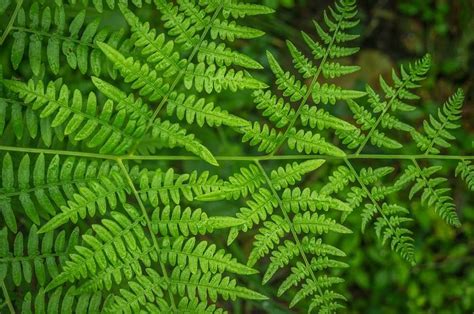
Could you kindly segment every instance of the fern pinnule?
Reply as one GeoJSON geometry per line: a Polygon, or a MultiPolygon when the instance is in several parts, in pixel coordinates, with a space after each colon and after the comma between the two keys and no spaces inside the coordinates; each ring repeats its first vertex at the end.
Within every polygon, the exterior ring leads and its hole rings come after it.
{"type": "Polygon", "coordinates": [[[145,128],[138,125],[136,120],[126,115],[126,109],[117,110],[112,101],[106,101],[100,109],[98,105],[96,95],[92,92],[85,98],[79,90],[74,90],[72,95],[67,85],[50,82],[45,87],[42,81],[35,83],[32,79],[27,83],[10,80],[1,81],[6,87],[19,95],[26,103],[30,104],[33,110],[41,110],[39,117],[44,118],[55,115],[50,125],[54,127],[64,126],[63,133],[75,142],[86,141],[87,147],[94,148],[100,146],[99,153],[109,153],[120,154],[124,152],[145,132],[145,128]]]}
{"type": "Polygon", "coordinates": [[[40,228],[39,233],[48,232],[53,230],[68,222],[76,223],[80,220],[84,219],[88,216],[93,217],[98,211],[100,215],[104,215],[109,208],[114,209],[120,203],[125,203],[129,188],[126,184],[122,176],[117,172],[113,172],[110,177],[102,176],[97,179],[90,182],[87,186],[79,187],[78,193],[75,193],[71,199],[67,201],[67,205],[60,206],[61,212],[55,215],[45,224],[40,228]]]}
{"type": "Polygon", "coordinates": [[[162,121],[158,118],[154,123],[152,131],[152,139],[158,139],[167,147],[173,148],[177,146],[182,147],[188,151],[198,156],[205,161],[212,165],[217,166],[219,165],[217,161],[211,152],[195,138],[194,134],[188,134],[186,129],[181,128],[179,124],[175,123],[174,124],[167,120],[162,121]]]}
{"type": "Polygon", "coordinates": [[[95,75],[99,75],[106,71],[113,77],[112,69],[108,63],[104,63],[104,58],[95,44],[96,41],[106,42],[118,49],[128,50],[123,31],[111,32],[100,27],[100,18],[86,23],[86,10],[82,10],[69,22],[63,5],[44,5],[34,1],[29,10],[27,20],[25,11],[22,7],[18,13],[17,18],[12,30],[13,44],[11,51],[11,61],[13,68],[17,69],[25,57],[25,51],[28,51],[28,58],[31,70],[35,76],[39,76],[47,60],[51,73],[58,74],[60,70],[61,60],[61,54],[65,57],[67,65],[73,69],[77,69],[84,74],[89,71],[95,75]],[[42,54],[44,44],[46,48],[46,55],[42,54]]]}
{"type": "Polygon", "coordinates": [[[22,301],[21,308],[22,313],[65,313],[69,314],[76,313],[84,313],[99,312],[101,308],[101,304],[105,298],[101,292],[91,293],[85,293],[77,296],[77,291],[74,286],[67,288],[57,287],[53,292],[47,293],[44,288],[40,288],[35,296],[30,290],[22,301]]]}
{"type": "Polygon", "coordinates": [[[156,208],[151,215],[151,227],[154,232],[163,236],[168,236],[177,237],[181,235],[185,236],[211,233],[216,229],[220,229],[238,226],[242,224],[244,221],[237,218],[224,216],[218,217],[214,216],[208,217],[200,208],[192,210],[189,206],[183,209],[178,205],[173,208],[167,206],[163,208],[156,208]]]}
{"type": "Polygon", "coordinates": [[[219,190],[204,194],[196,198],[197,200],[206,201],[210,201],[222,199],[237,199],[242,196],[246,196],[252,193],[264,183],[265,179],[259,170],[255,165],[251,164],[248,168],[242,167],[239,172],[229,177],[228,181],[225,181],[219,190]]]}
{"type": "Polygon", "coordinates": [[[457,164],[456,171],[455,170],[456,177],[460,176],[466,183],[467,186],[469,190],[474,191],[474,165],[472,165],[470,161],[462,160],[457,164]]]}
{"type": "Polygon", "coordinates": [[[460,127],[459,121],[461,117],[462,107],[464,100],[464,94],[462,89],[458,89],[454,95],[443,105],[442,109],[438,109],[438,116],[437,118],[430,114],[429,121],[425,120],[423,124],[423,128],[426,135],[421,134],[414,129],[411,134],[417,145],[424,154],[440,154],[440,148],[448,148],[452,145],[448,141],[456,139],[449,131],[460,127]]]}
{"type": "Polygon", "coordinates": [[[240,263],[223,249],[217,249],[215,244],[210,244],[205,241],[200,241],[193,237],[187,238],[180,236],[176,238],[163,238],[160,247],[160,258],[164,263],[168,263],[172,266],[180,267],[182,270],[188,267],[191,273],[196,273],[200,270],[205,273],[209,272],[214,273],[222,273],[226,271],[237,274],[246,275],[251,275],[259,272],[258,271],[240,263]]]}
{"type": "Polygon", "coordinates": [[[194,171],[189,174],[175,174],[173,167],[164,172],[159,169],[150,172],[148,169],[138,170],[138,166],[131,170],[132,178],[139,188],[138,192],[142,201],[155,207],[161,204],[168,205],[181,203],[183,196],[186,201],[191,201],[205,194],[219,190],[222,184],[222,180],[215,175],[210,175],[208,171],[200,173],[194,171]]]}
{"type": "Polygon", "coordinates": [[[76,227],[67,237],[64,230],[56,234],[53,232],[49,232],[41,236],[37,234],[37,228],[34,224],[30,229],[27,237],[24,237],[22,232],[19,232],[15,235],[13,243],[13,250],[10,249],[9,233],[7,229],[3,228],[0,232],[0,280],[4,281],[7,276],[11,276],[13,282],[17,287],[23,282],[31,283],[34,277],[40,286],[45,286],[49,279],[53,279],[60,273],[60,269],[69,254],[78,243],[79,235],[79,231],[76,227]]]}
{"type": "Polygon", "coordinates": [[[397,189],[402,189],[414,182],[410,189],[409,198],[412,199],[417,193],[421,193],[421,203],[424,205],[433,206],[436,213],[447,223],[454,226],[459,227],[461,224],[459,220],[453,200],[451,196],[445,195],[452,190],[447,187],[439,186],[447,181],[447,179],[442,177],[432,177],[443,168],[441,166],[421,167],[420,166],[417,161],[413,161],[413,165],[409,165],[403,173],[394,184],[397,189]]]}
{"type": "Polygon", "coordinates": [[[92,161],[70,157],[63,159],[56,155],[48,161],[44,154],[39,154],[33,162],[29,155],[25,154],[21,159],[19,164],[15,164],[11,156],[8,152],[3,157],[1,172],[2,176],[2,193],[0,197],[2,212],[6,226],[13,232],[17,232],[17,223],[13,209],[14,200],[18,199],[20,204],[26,215],[35,225],[39,225],[43,221],[55,216],[60,208],[67,205],[67,200],[72,199],[80,190],[92,185],[101,177],[114,176],[117,172],[117,168],[107,161],[101,162],[92,161]]]}

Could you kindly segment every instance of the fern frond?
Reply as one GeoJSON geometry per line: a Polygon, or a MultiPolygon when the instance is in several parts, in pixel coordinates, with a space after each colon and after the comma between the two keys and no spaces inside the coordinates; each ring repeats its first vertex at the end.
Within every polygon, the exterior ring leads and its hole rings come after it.
{"type": "Polygon", "coordinates": [[[136,60],[132,57],[127,58],[115,49],[104,43],[98,43],[99,47],[107,57],[119,71],[124,78],[126,82],[133,82],[132,88],[140,90],[140,95],[149,97],[150,101],[153,101],[164,98],[170,88],[169,84],[164,84],[163,78],[184,72],[184,86],[188,89],[194,88],[198,92],[206,91],[208,93],[214,92],[219,92],[226,89],[233,91],[240,89],[253,89],[266,88],[266,85],[247,74],[242,71],[237,71],[223,67],[218,68],[213,64],[208,66],[204,63],[194,64],[180,58],[178,52],[174,53],[172,42],[165,43],[164,36],[158,35],[157,37],[155,30],[149,31],[149,24],[142,25],[137,22],[142,28],[137,28],[136,32],[138,39],[135,43],[138,47],[143,47],[142,52],[147,58],[148,63],[142,65],[140,61],[136,60]]]}
{"type": "Polygon", "coordinates": [[[168,236],[177,237],[181,235],[185,236],[203,234],[209,233],[216,229],[228,228],[241,225],[244,221],[237,218],[222,216],[218,217],[216,216],[208,217],[200,208],[192,210],[190,207],[183,209],[178,205],[173,208],[167,206],[162,209],[157,207],[153,212],[151,218],[152,230],[156,233],[162,236],[168,236]]]}
{"type": "MultiPolygon", "coordinates": [[[[140,312],[144,308],[151,313],[170,313],[176,311],[166,302],[163,297],[164,284],[160,284],[159,278],[157,274],[148,269],[148,276],[143,276],[137,277],[137,281],[131,283],[130,291],[124,289],[120,291],[121,295],[116,295],[112,298],[110,298],[104,308],[104,313],[109,313],[124,312],[129,313],[140,312]]],[[[206,301],[201,301],[197,298],[189,298],[185,296],[179,302],[176,309],[180,313],[209,313],[222,314],[226,312],[214,305],[208,305],[206,301]]]]}
{"type": "Polygon", "coordinates": [[[244,221],[244,223],[240,226],[231,228],[228,235],[227,244],[230,245],[237,237],[240,231],[245,231],[251,230],[254,225],[258,225],[261,221],[265,221],[268,215],[272,215],[274,210],[278,206],[278,202],[275,198],[271,192],[264,188],[260,188],[257,192],[252,193],[252,199],[246,202],[247,207],[242,207],[236,215],[236,217],[244,221]]]}
{"type": "MultiPolygon", "coordinates": [[[[414,254],[414,240],[412,237],[412,232],[403,226],[404,223],[411,222],[413,219],[402,216],[409,213],[408,210],[398,205],[394,204],[383,203],[380,210],[384,217],[379,217],[375,219],[374,226],[377,235],[383,246],[386,242],[390,243],[391,250],[400,254],[401,257],[413,265],[416,264],[414,254]]],[[[374,216],[379,212],[378,205],[370,204],[366,204],[361,215],[362,217],[362,231],[364,231],[367,225],[374,220],[374,216]]]]}
{"type": "Polygon", "coordinates": [[[96,313],[100,312],[102,302],[104,297],[100,291],[92,294],[82,294],[78,297],[75,287],[73,286],[63,292],[63,288],[59,287],[52,292],[46,292],[44,288],[40,288],[38,292],[34,297],[30,290],[26,295],[21,306],[21,313],[65,313],[69,314],[76,313],[96,313]]]}
{"type": "Polygon", "coordinates": [[[44,286],[50,278],[55,278],[60,272],[60,268],[67,256],[78,243],[79,231],[76,227],[67,237],[64,230],[55,235],[53,232],[46,233],[42,237],[37,234],[38,228],[34,224],[30,229],[27,237],[25,240],[22,232],[16,233],[13,243],[13,250],[10,252],[9,235],[7,229],[3,228],[0,232],[0,280],[4,281],[9,274],[14,284],[18,286],[23,282],[31,283],[34,277],[40,286],[44,286]],[[27,249],[25,254],[25,246],[27,249]]]}
{"type": "Polygon", "coordinates": [[[107,161],[99,163],[71,157],[61,160],[57,154],[47,163],[44,153],[40,154],[33,163],[26,153],[16,167],[11,156],[8,152],[3,158],[1,173],[3,178],[0,199],[0,203],[4,220],[9,229],[16,233],[17,225],[15,215],[13,211],[14,202],[17,198],[26,215],[34,224],[39,225],[42,219],[47,220],[49,216],[55,215],[60,207],[67,205],[67,200],[73,198],[78,189],[86,187],[96,181],[98,177],[111,177],[118,169],[107,161]]]}
{"type": "Polygon", "coordinates": [[[265,179],[258,168],[253,164],[246,168],[241,168],[239,173],[233,174],[235,175],[229,177],[228,181],[225,181],[221,187],[220,190],[204,194],[196,198],[197,200],[208,201],[223,199],[237,199],[242,196],[247,196],[248,194],[252,194],[257,189],[264,183],[265,183],[265,179]]]}
{"type": "Polygon", "coordinates": [[[335,146],[327,142],[322,138],[320,134],[314,134],[310,131],[298,130],[295,128],[291,128],[288,134],[288,145],[290,149],[295,149],[299,152],[304,152],[307,154],[315,153],[313,154],[325,154],[340,157],[344,157],[346,154],[342,150],[335,146]]]}
{"type": "Polygon", "coordinates": [[[283,134],[275,129],[271,128],[265,124],[262,127],[258,122],[254,122],[254,124],[243,128],[241,130],[244,134],[242,138],[242,142],[248,142],[252,146],[258,146],[258,151],[267,153],[272,152],[276,148],[283,137],[283,134]]]}
{"type": "Polygon", "coordinates": [[[199,241],[194,238],[189,238],[179,237],[175,239],[164,238],[161,243],[160,248],[160,253],[159,257],[162,262],[169,264],[174,267],[178,267],[182,270],[189,269],[192,274],[202,271],[204,273],[222,273],[225,271],[243,275],[249,275],[257,273],[257,271],[236,261],[236,259],[222,249],[217,250],[216,245],[203,241],[199,241]]]}
{"type": "MultiPolygon", "coordinates": [[[[90,228],[94,231],[95,235],[85,234],[82,237],[84,244],[80,246],[75,247],[76,253],[71,254],[63,267],[62,273],[51,281],[48,285],[46,289],[48,291],[68,281],[72,282],[82,278],[86,278],[125,260],[130,255],[135,256],[148,249],[151,245],[149,240],[144,231],[145,219],[137,210],[130,205],[124,203],[123,207],[128,215],[115,211],[111,212],[112,219],[103,219],[101,224],[95,224],[90,228]]],[[[149,265],[151,260],[156,261],[157,257],[156,252],[151,252],[144,261],[144,265],[149,265]]],[[[133,272],[140,272],[141,268],[135,268],[133,272]]]]}
{"type": "Polygon", "coordinates": [[[187,134],[187,131],[179,126],[179,124],[172,124],[169,120],[161,121],[160,119],[156,119],[153,124],[152,137],[156,139],[160,139],[167,147],[173,148],[177,146],[185,148],[188,151],[196,155],[205,161],[215,166],[219,165],[215,158],[209,150],[197,140],[193,134],[187,134]]]}
{"type": "Polygon", "coordinates": [[[437,119],[431,114],[428,122],[426,119],[423,123],[423,128],[426,135],[421,134],[416,131],[412,131],[412,136],[415,141],[422,152],[428,154],[440,154],[440,148],[448,148],[452,145],[448,141],[456,139],[449,131],[460,127],[458,120],[461,118],[462,107],[464,100],[464,94],[462,89],[458,89],[456,93],[444,104],[442,109],[438,109],[438,117],[437,119]]]}
{"type": "Polygon", "coordinates": [[[325,163],[326,160],[316,159],[314,160],[310,160],[300,163],[294,162],[291,164],[286,164],[284,168],[280,166],[277,170],[273,170],[270,175],[273,187],[277,190],[281,190],[282,189],[295,184],[302,179],[302,176],[315,170],[325,163]]]}
{"type": "Polygon", "coordinates": [[[221,33],[225,39],[231,39],[236,37],[252,37],[259,36],[264,33],[259,30],[248,28],[243,28],[232,21],[228,21],[229,16],[236,17],[243,17],[249,15],[255,15],[268,14],[274,12],[270,8],[253,4],[249,4],[226,0],[224,1],[200,1],[198,6],[192,1],[184,0],[178,1],[178,6],[175,6],[163,0],[155,1],[156,6],[163,14],[164,25],[169,36],[175,37],[174,41],[179,44],[184,50],[197,49],[198,62],[205,62],[210,65],[214,64],[218,66],[227,66],[236,65],[253,69],[259,69],[263,67],[256,61],[246,55],[227,47],[225,43],[218,43],[206,40],[199,35],[199,33],[209,29],[216,39],[221,33]],[[222,9],[223,19],[218,19],[212,16],[218,9],[222,9]],[[232,35],[232,28],[237,31],[232,35]],[[231,23],[230,28],[225,26],[231,23]]]}
{"type": "Polygon", "coordinates": [[[112,32],[99,27],[100,18],[86,23],[86,10],[81,10],[68,24],[63,5],[45,6],[39,4],[39,2],[34,2],[31,6],[28,13],[29,19],[26,18],[25,10],[21,8],[19,12],[12,32],[13,38],[13,44],[11,52],[11,61],[13,68],[17,69],[25,57],[26,49],[28,53],[28,58],[31,69],[35,76],[39,76],[43,67],[43,63],[47,62],[51,71],[55,74],[59,73],[61,62],[61,55],[64,55],[68,65],[73,69],[78,69],[83,75],[90,69],[93,74],[98,76],[106,70],[113,76],[111,67],[104,63],[104,58],[95,44],[96,40],[105,42],[119,49],[126,50],[126,42],[122,39],[124,31],[112,32]],[[46,46],[46,55],[42,55],[43,46],[46,46]]]}
{"type": "Polygon", "coordinates": [[[294,189],[286,189],[283,191],[281,200],[282,200],[283,209],[289,212],[299,213],[299,212],[308,210],[312,211],[321,210],[327,211],[331,209],[350,213],[353,209],[346,203],[322,193],[320,194],[308,188],[302,190],[299,188],[294,189]]]}
{"type": "MultiPolygon", "coordinates": [[[[362,130],[370,130],[376,126],[377,120],[370,112],[359,105],[353,101],[348,101],[347,103],[355,118],[357,123],[360,125],[362,130]]],[[[389,137],[382,132],[377,130],[374,130],[370,139],[372,144],[378,147],[383,147],[391,149],[397,149],[403,147],[400,143],[393,139],[389,137]]],[[[388,115],[384,115],[384,119],[386,119],[381,121],[386,121],[392,117],[388,115]]],[[[385,122],[386,127],[390,126],[385,122]]]]}
{"type": "Polygon", "coordinates": [[[86,141],[87,146],[93,148],[101,146],[99,152],[119,154],[123,153],[144,133],[145,129],[138,126],[136,120],[126,115],[126,109],[119,109],[114,107],[114,103],[110,100],[105,102],[102,108],[99,109],[95,93],[89,93],[86,101],[80,90],[74,90],[72,97],[67,85],[57,85],[51,81],[45,88],[42,81],[35,84],[32,79],[27,83],[10,80],[1,81],[6,87],[15,92],[27,103],[31,105],[33,110],[41,110],[40,118],[54,116],[51,127],[64,126],[63,133],[68,136],[74,141],[86,141]]]}
{"type": "Polygon", "coordinates": [[[420,98],[410,91],[419,87],[419,82],[423,80],[431,65],[431,55],[426,55],[408,66],[408,70],[403,66],[400,67],[400,76],[392,69],[392,74],[393,86],[390,85],[380,76],[380,84],[385,95],[385,100],[381,100],[381,98],[370,86],[366,86],[370,111],[351,100],[347,101],[349,107],[353,113],[355,119],[360,126],[360,130],[356,133],[347,131],[340,131],[336,132],[339,138],[350,148],[357,148],[359,154],[369,141],[372,145],[392,149],[398,149],[402,147],[400,143],[395,140],[388,137],[381,129],[395,129],[407,132],[413,132],[413,128],[401,121],[389,112],[404,111],[409,111],[414,108],[405,102],[420,98]],[[361,132],[368,129],[368,133],[361,132]]]}
{"type": "MultiPolygon", "coordinates": [[[[143,202],[147,202],[152,206],[156,207],[160,204],[168,205],[173,204],[180,204],[183,196],[186,200],[190,201],[204,194],[218,190],[222,184],[221,180],[216,176],[210,176],[209,172],[205,171],[199,174],[196,170],[188,174],[183,174],[175,175],[174,170],[171,168],[164,172],[160,170],[152,171],[145,169],[138,174],[134,180],[137,184],[139,188],[138,192],[143,202]]],[[[132,172],[138,171],[136,168],[132,172]]]]}
{"type": "Polygon", "coordinates": [[[97,210],[102,216],[106,213],[108,208],[115,209],[118,203],[124,203],[126,200],[126,196],[129,192],[128,186],[120,174],[113,172],[110,177],[101,176],[96,180],[90,182],[87,186],[79,187],[79,191],[73,195],[73,198],[67,201],[67,205],[60,206],[61,211],[40,228],[39,233],[49,232],[68,222],[76,223],[81,219],[85,219],[87,216],[94,217],[97,210]]]}
{"type": "Polygon", "coordinates": [[[435,166],[423,168],[420,168],[415,161],[415,165],[408,166],[402,175],[397,180],[394,185],[397,189],[402,189],[413,181],[414,183],[409,192],[409,198],[412,199],[417,193],[421,192],[421,204],[429,206],[433,206],[435,211],[446,223],[458,227],[461,225],[451,196],[445,194],[452,189],[445,187],[441,187],[439,186],[448,180],[442,177],[431,177],[437,172],[441,170],[442,166],[435,166]]]}

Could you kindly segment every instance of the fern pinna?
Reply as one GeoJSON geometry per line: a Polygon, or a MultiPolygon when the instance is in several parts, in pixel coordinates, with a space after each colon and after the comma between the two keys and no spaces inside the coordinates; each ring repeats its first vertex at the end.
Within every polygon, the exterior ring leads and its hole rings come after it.
{"type": "Polygon", "coordinates": [[[455,138],[452,131],[460,126],[464,95],[460,89],[418,128],[416,121],[404,121],[416,107],[416,89],[427,74],[432,60],[428,55],[392,73],[391,79],[380,77],[380,89],[367,85],[363,90],[343,88],[337,79],[358,71],[360,67],[347,63],[356,53],[358,14],[355,0],[339,0],[323,12],[321,21],[314,21],[314,34],[302,32],[302,48],[288,39],[287,45],[295,70],[286,70],[272,51],[258,61],[236,49],[241,41],[261,37],[264,33],[248,22],[274,11],[266,6],[233,0],[75,1],[19,1],[2,6],[2,16],[6,21],[1,32],[0,99],[1,170],[0,205],[0,253],[1,311],[45,313],[145,312],[150,313],[224,313],[245,301],[269,312],[281,301],[299,312],[333,313],[346,306],[351,297],[343,287],[345,270],[351,266],[351,253],[340,248],[337,240],[371,228],[378,239],[412,265],[417,261],[411,204],[420,204],[456,228],[463,222],[454,205],[443,161],[456,160],[455,173],[472,192],[474,179],[473,157],[442,154],[455,138]],[[249,155],[214,155],[215,139],[223,138],[223,128],[248,145],[249,155]],[[236,95],[251,98],[261,115],[257,122],[234,114],[224,103],[236,95]],[[257,77],[264,63],[275,77],[275,88],[257,77]],[[419,153],[402,154],[406,139],[411,137],[419,153]],[[251,247],[237,251],[244,239],[250,239],[251,247]],[[402,168],[382,163],[386,160],[399,160],[402,168]],[[236,168],[236,172],[225,176],[224,164],[236,168]],[[141,8],[148,8],[156,19],[144,17],[141,8]],[[337,116],[340,110],[350,112],[350,119],[337,116]],[[305,184],[309,176],[317,176],[316,184],[305,184]],[[206,137],[216,129],[220,136],[206,137]],[[266,288],[277,283],[276,291],[266,288]],[[225,232],[227,240],[218,241],[225,232]],[[120,18],[118,25],[111,16],[120,18]]]}

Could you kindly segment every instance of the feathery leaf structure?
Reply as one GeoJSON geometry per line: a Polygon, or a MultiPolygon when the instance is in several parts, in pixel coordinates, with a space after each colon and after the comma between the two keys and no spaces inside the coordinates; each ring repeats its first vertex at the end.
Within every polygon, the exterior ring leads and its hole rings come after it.
{"type": "Polygon", "coordinates": [[[423,130],[399,117],[413,110],[418,97],[414,94],[432,64],[429,55],[393,73],[390,81],[380,77],[381,95],[368,85],[363,91],[342,88],[338,79],[360,70],[349,61],[360,49],[350,42],[356,41],[357,11],[355,0],[337,0],[314,25],[316,36],[301,33],[306,48],[297,46],[292,38],[285,41],[295,70],[285,70],[274,53],[267,52],[268,67],[275,76],[275,92],[248,72],[264,68],[259,62],[234,49],[241,41],[262,36],[263,32],[241,19],[274,12],[266,6],[233,0],[131,0],[33,1],[25,0],[8,7],[0,14],[7,22],[0,38],[5,64],[0,64],[0,280],[4,305],[28,313],[138,313],[225,313],[229,302],[241,299],[260,301],[280,298],[296,311],[331,313],[343,309],[347,294],[341,288],[350,254],[338,248],[340,239],[351,233],[354,225],[346,218],[355,212],[363,233],[371,228],[379,241],[413,265],[416,261],[410,211],[414,202],[433,209],[448,225],[461,225],[441,164],[420,160],[451,159],[458,161],[454,173],[472,191],[474,187],[472,156],[446,156],[441,153],[451,146],[460,123],[464,91],[458,90],[436,113],[423,122],[423,130]],[[204,140],[209,127],[229,127],[264,156],[215,156],[204,140]],[[262,113],[263,121],[254,121],[234,115],[220,100],[242,90],[250,90],[256,109],[262,113]],[[250,162],[224,180],[199,166],[178,168],[177,160],[200,160],[219,168],[226,162],[250,162]],[[382,152],[404,148],[399,132],[409,133],[423,155],[386,155],[382,152]],[[234,255],[217,239],[228,231],[227,246],[237,245],[251,237],[248,256],[234,255]],[[405,159],[413,163],[401,168],[375,165],[377,159],[405,159]],[[277,289],[263,289],[245,276],[261,274],[261,283],[277,289]],[[205,202],[220,201],[221,214],[215,215],[205,202]],[[106,29],[112,17],[121,19],[122,29],[106,29]],[[158,19],[147,22],[145,12],[156,8],[158,19]],[[347,105],[351,118],[339,116],[339,106],[347,105]],[[377,153],[361,154],[369,143],[377,153]],[[226,214],[238,200],[242,201],[233,214],[226,214]],[[286,156],[277,154],[291,150],[297,155],[286,156]],[[358,164],[360,159],[371,163],[369,167],[358,164]]]}
{"type": "MultiPolygon", "coordinates": [[[[242,207],[236,217],[242,221],[242,225],[231,228],[229,233],[228,244],[234,241],[241,231],[248,231],[258,225],[262,225],[255,238],[248,262],[248,266],[252,267],[261,259],[269,254],[272,261],[266,273],[262,283],[267,282],[282,268],[288,265],[291,260],[301,258],[296,267],[291,268],[292,274],[280,286],[278,295],[282,294],[293,286],[301,285],[302,290],[293,297],[290,308],[306,297],[317,299],[332,293],[332,286],[343,281],[341,278],[324,275],[316,277],[315,273],[341,267],[348,267],[345,263],[330,258],[326,255],[346,256],[343,252],[332,246],[323,243],[321,236],[331,232],[344,234],[353,232],[346,227],[338,223],[328,214],[319,213],[323,210],[350,211],[350,207],[338,199],[306,189],[302,191],[298,188],[291,190],[290,186],[297,184],[305,174],[313,172],[323,164],[325,160],[309,160],[301,163],[291,163],[272,171],[268,176],[263,167],[251,165],[230,177],[222,186],[221,190],[203,195],[200,200],[213,200],[221,198],[229,199],[252,194],[252,199],[247,201],[247,207],[242,207]],[[285,236],[290,236],[291,240],[284,240],[285,236]],[[310,255],[315,255],[310,261],[310,255]],[[305,289],[309,291],[301,293],[305,289]],[[277,212],[280,207],[281,213],[277,212]]],[[[321,305],[321,309],[339,300],[335,297],[327,297],[321,305]]]]}
{"type": "MultiPolygon", "coordinates": [[[[59,74],[61,65],[66,64],[73,69],[77,69],[84,74],[89,72],[96,76],[106,71],[111,76],[115,76],[110,65],[104,63],[105,59],[96,45],[97,42],[106,42],[113,47],[126,51],[130,49],[123,31],[112,32],[104,28],[100,28],[101,20],[97,18],[90,22],[86,22],[86,10],[81,10],[71,21],[66,14],[64,5],[53,4],[43,5],[35,1],[28,10],[20,8],[11,32],[13,43],[11,50],[11,64],[16,70],[24,60],[28,60],[31,70],[35,76],[40,76],[45,65],[55,74],[59,74]],[[62,62],[61,58],[65,58],[66,63],[62,62]]],[[[93,1],[97,4],[103,1],[93,1]]]]}
{"type": "Polygon", "coordinates": [[[414,130],[412,132],[412,136],[415,141],[422,152],[428,154],[440,154],[440,148],[448,148],[452,145],[448,142],[456,138],[449,131],[460,127],[459,122],[461,118],[462,107],[464,100],[464,92],[459,88],[454,95],[443,105],[442,109],[438,109],[438,113],[437,118],[430,114],[429,121],[425,120],[423,123],[424,135],[414,130]]]}
{"type": "Polygon", "coordinates": [[[331,79],[349,74],[357,71],[360,67],[344,65],[337,60],[342,57],[347,57],[357,52],[358,48],[344,47],[349,42],[354,40],[359,36],[350,34],[350,30],[360,22],[355,19],[357,12],[354,1],[338,1],[336,5],[325,11],[324,27],[314,21],[317,34],[321,42],[314,41],[309,34],[303,33],[303,38],[312,54],[310,58],[305,56],[291,41],[287,41],[288,48],[291,54],[295,68],[304,79],[310,79],[310,85],[306,84],[296,76],[281,67],[272,53],[267,52],[267,57],[270,67],[276,78],[277,89],[282,93],[280,97],[269,91],[255,91],[254,100],[262,114],[275,124],[275,128],[266,124],[261,127],[257,124],[243,128],[243,142],[249,142],[251,146],[258,146],[258,150],[273,154],[287,141],[290,149],[307,154],[321,154],[342,157],[346,154],[324,138],[319,132],[325,129],[343,130],[348,131],[355,130],[354,126],[334,116],[322,107],[317,106],[335,105],[337,101],[350,100],[362,97],[366,93],[358,91],[345,89],[330,82],[331,79]],[[296,124],[299,120],[304,128],[309,126],[311,130],[302,129],[296,124]],[[327,82],[321,82],[321,74],[327,82]],[[296,106],[296,111],[292,104],[296,106]]]}
{"type": "Polygon", "coordinates": [[[423,80],[431,65],[432,60],[430,55],[425,55],[423,58],[406,67],[400,66],[400,76],[392,68],[392,76],[393,86],[389,85],[381,75],[379,79],[384,94],[383,98],[367,84],[366,89],[370,109],[363,106],[352,100],[347,102],[350,109],[358,126],[355,130],[337,130],[336,134],[349,149],[356,149],[359,154],[369,141],[373,146],[389,149],[398,149],[402,148],[402,144],[386,135],[386,130],[396,130],[406,132],[414,131],[412,127],[398,119],[395,115],[396,112],[405,112],[414,110],[416,108],[406,102],[420,99],[412,90],[419,87],[419,82],[423,80]]]}

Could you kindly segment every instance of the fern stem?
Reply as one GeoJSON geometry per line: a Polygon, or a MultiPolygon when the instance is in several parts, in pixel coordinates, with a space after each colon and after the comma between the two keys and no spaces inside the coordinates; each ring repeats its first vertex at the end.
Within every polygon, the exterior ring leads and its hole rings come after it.
{"type": "Polygon", "coordinates": [[[5,281],[3,281],[2,284],[2,288],[5,299],[5,303],[9,309],[10,311],[10,313],[16,313],[12,303],[7,289],[5,283],[5,281]]]}
{"type": "MultiPolygon", "coordinates": [[[[131,178],[128,172],[123,163],[121,158],[116,158],[115,160],[123,172],[136,199],[143,214],[155,248],[158,253],[160,250],[157,240],[153,233],[151,221],[149,217],[145,207],[131,178]]],[[[168,284],[170,280],[168,273],[164,264],[160,261],[160,265],[163,275],[163,276],[168,284]]],[[[170,289],[167,289],[169,296],[172,308],[175,313],[178,313],[176,307],[174,298],[172,293],[170,289]]]]}
{"type": "MultiPolygon", "coordinates": [[[[283,203],[279,195],[274,188],[271,180],[265,170],[261,164],[258,160],[254,160],[255,164],[257,165],[265,179],[266,182],[269,188],[271,189],[272,193],[277,200],[281,211],[290,228],[292,236],[297,246],[301,256],[314,282],[317,282],[317,279],[315,275],[307,257],[302,247],[301,243],[297,234],[295,230],[292,222],[287,213],[284,209],[283,203]]],[[[323,296],[323,292],[318,284],[317,288],[319,295],[323,296]]]]}
{"type": "Polygon", "coordinates": [[[314,88],[314,87],[318,80],[323,68],[326,61],[329,56],[331,49],[334,44],[339,30],[342,22],[344,18],[343,14],[339,20],[330,42],[323,58],[320,63],[316,73],[311,82],[306,93],[303,98],[294,116],[285,131],[280,141],[273,151],[268,155],[273,157],[278,150],[279,150],[286,140],[290,131],[295,124],[301,114],[302,108],[307,102],[314,88]]]}
{"type": "Polygon", "coordinates": [[[6,146],[0,145],[0,151],[7,151],[27,153],[46,154],[72,156],[88,158],[101,159],[116,160],[118,156],[111,155],[92,153],[83,152],[75,151],[71,151],[51,149],[33,148],[22,147],[6,146]]]}
{"type": "Polygon", "coordinates": [[[11,28],[13,29],[11,30],[16,30],[24,32],[29,33],[35,34],[42,37],[52,38],[56,38],[61,40],[62,41],[67,41],[75,43],[79,45],[86,46],[87,46],[94,49],[99,49],[98,46],[90,43],[85,43],[80,40],[65,36],[54,34],[56,33],[50,33],[33,29],[26,28],[24,27],[15,26],[11,28]]]}
{"type": "Polygon", "coordinates": [[[11,30],[18,13],[23,3],[23,0],[17,0],[17,3],[14,11],[1,38],[0,39],[0,45],[2,45],[11,30]]]}
{"type": "MultiPolygon", "coordinates": [[[[284,155],[272,156],[268,155],[252,156],[215,156],[215,160],[226,161],[247,161],[284,160],[304,160],[317,158],[326,160],[363,159],[378,159],[382,160],[386,159],[397,160],[427,159],[442,160],[474,160],[474,155],[445,155],[419,154],[415,155],[391,154],[354,154],[343,157],[324,155],[312,154],[310,155],[284,155]]],[[[0,151],[5,151],[40,154],[72,156],[97,159],[104,159],[116,161],[117,157],[123,160],[155,160],[164,161],[168,160],[191,161],[201,161],[199,157],[188,155],[153,155],[149,156],[135,155],[126,155],[120,156],[104,154],[91,153],[76,151],[68,151],[64,150],[20,147],[0,145],[0,151]]]]}
{"type": "MultiPolygon", "coordinates": [[[[153,113],[145,130],[143,134],[130,151],[129,156],[133,155],[147,133],[147,132],[153,125],[160,112],[164,106],[167,102],[171,94],[176,88],[177,85],[181,80],[184,74],[185,74],[186,68],[182,68],[179,72],[170,87],[165,96],[163,97],[158,106],[153,113]]],[[[208,24],[202,33],[199,39],[194,48],[188,57],[187,62],[188,64],[198,52],[201,45],[210,30],[213,23],[219,14],[223,7],[223,4],[221,3],[210,20],[208,24]]]]}

